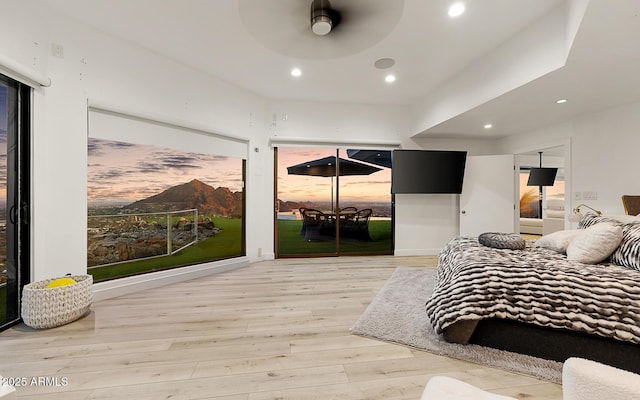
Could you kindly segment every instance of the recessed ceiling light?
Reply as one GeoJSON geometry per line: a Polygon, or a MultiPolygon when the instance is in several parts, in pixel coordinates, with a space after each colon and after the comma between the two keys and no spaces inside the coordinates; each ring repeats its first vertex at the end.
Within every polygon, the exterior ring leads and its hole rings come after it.
{"type": "Polygon", "coordinates": [[[559,104],[563,104],[567,102],[567,99],[559,99],[555,101],[557,102],[555,103],[559,104]]]}
{"type": "Polygon", "coordinates": [[[484,127],[484,129],[490,129],[494,126],[491,124],[485,124],[484,127]]]}
{"type": "Polygon", "coordinates": [[[299,68],[293,68],[291,71],[291,75],[295,77],[297,77],[301,76],[302,72],[299,68]]]}
{"type": "Polygon", "coordinates": [[[391,74],[390,74],[385,77],[385,81],[388,83],[391,83],[395,81],[396,79],[395,75],[391,74]]]}
{"type": "Polygon", "coordinates": [[[453,18],[458,17],[464,13],[465,11],[465,7],[464,3],[460,2],[456,2],[449,7],[448,11],[448,15],[453,18]]]}

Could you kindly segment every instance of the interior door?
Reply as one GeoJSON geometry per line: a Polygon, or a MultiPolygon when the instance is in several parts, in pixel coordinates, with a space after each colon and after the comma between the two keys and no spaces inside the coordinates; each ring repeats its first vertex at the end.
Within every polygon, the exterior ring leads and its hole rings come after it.
{"type": "Polygon", "coordinates": [[[477,236],[484,232],[516,232],[515,185],[515,155],[493,155],[491,156],[475,156],[467,157],[463,188],[460,198],[460,235],[477,236]]]}

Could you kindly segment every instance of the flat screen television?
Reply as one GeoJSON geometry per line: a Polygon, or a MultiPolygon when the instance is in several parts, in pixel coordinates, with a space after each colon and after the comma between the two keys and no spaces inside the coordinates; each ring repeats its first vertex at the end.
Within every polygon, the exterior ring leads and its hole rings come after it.
{"type": "Polygon", "coordinates": [[[550,168],[536,167],[530,169],[530,173],[528,179],[527,186],[553,186],[554,184],[558,168],[550,168]]]}
{"type": "Polygon", "coordinates": [[[427,193],[460,194],[462,190],[467,151],[408,150],[394,150],[392,154],[392,193],[427,193]]]}

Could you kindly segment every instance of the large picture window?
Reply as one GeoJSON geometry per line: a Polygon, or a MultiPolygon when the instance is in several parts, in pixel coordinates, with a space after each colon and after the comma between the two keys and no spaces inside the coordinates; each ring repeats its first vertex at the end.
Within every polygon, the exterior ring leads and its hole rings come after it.
{"type": "MultiPolygon", "coordinates": [[[[88,137],[88,166],[87,269],[97,282],[127,276],[241,256],[245,255],[244,230],[245,198],[244,191],[245,159],[208,152],[198,152],[120,140],[88,137]]],[[[185,132],[185,141],[193,133],[185,132]]],[[[142,140],[133,133],[132,139],[142,140]]],[[[152,123],[147,129],[154,129],[152,123]]]]}

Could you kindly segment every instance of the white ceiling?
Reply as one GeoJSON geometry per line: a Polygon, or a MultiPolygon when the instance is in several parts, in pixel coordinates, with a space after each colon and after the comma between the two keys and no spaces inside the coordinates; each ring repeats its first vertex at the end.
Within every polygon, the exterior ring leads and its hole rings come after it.
{"type": "MultiPolygon", "coordinates": [[[[446,15],[452,0],[331,0],[332,7],[343,13],[343,21],[328,36],[316,37],[309,30],[309,0],[42,0],[50,6],[101,30],[271,99],[305,100],[347,103],[417,105],[438,89],[512,38],[573,0],[466,0],[466,13],[455,20],[446,15]],[[374,61],[384,57],[394,58],[396,64],[388,70],[375,69],[374,61]],[[389,85],[382,79],[390,71],[398,77],[395,83],[389,85]],[[294,78],[289,74],[292,66],[302,69],[302,77],[294,78]]],[[[640,99],[640,53],[637,40],[640,36],[640,0],[592,0],[569,55],[567,66],[420,132],[418,136],[502,136],[540,127],[573,115],[640,99]],[[558,96],[567,97],[570,101],[560,109],[553,101],[558,96]],[[486,122],[494,123],[491,132],[481,128],[486,122]]]]}

